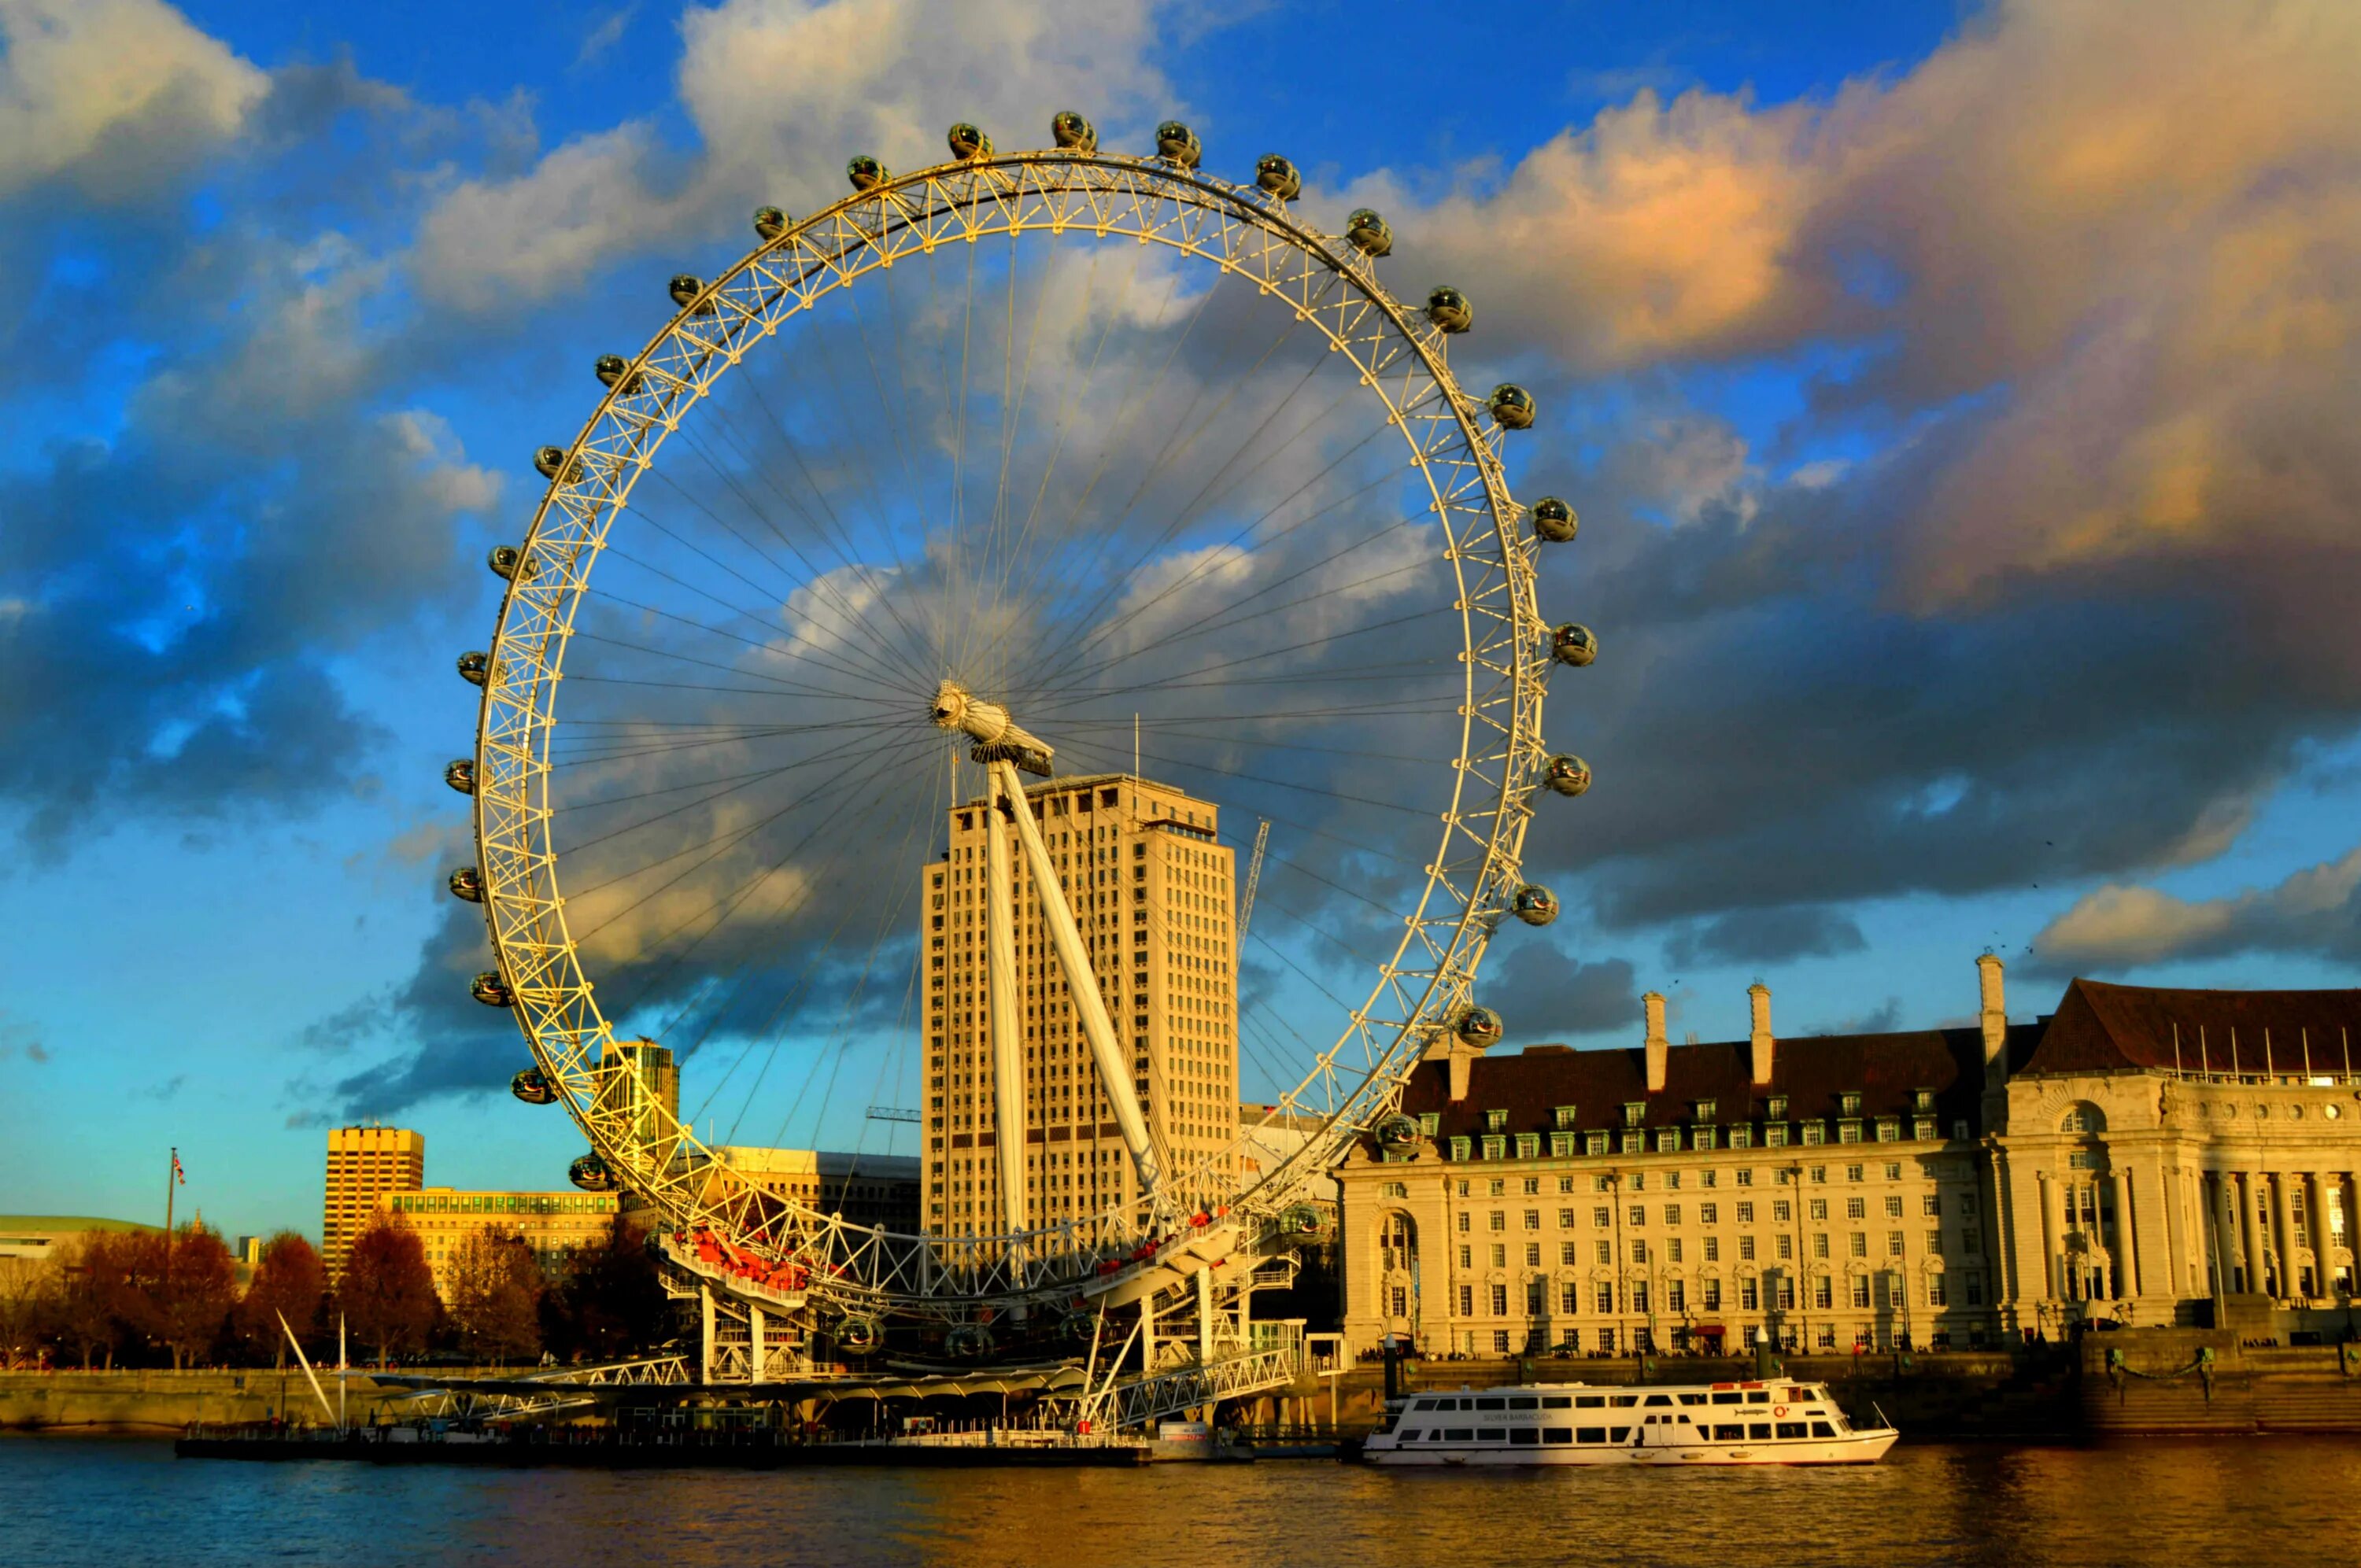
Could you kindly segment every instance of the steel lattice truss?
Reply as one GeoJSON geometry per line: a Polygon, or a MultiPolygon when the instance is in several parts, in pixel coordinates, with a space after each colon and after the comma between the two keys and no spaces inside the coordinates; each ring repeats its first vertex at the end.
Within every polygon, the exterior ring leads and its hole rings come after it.
{"type": "Polygon", "coordinates": [[[1137,1251],[1142,1220],[1122,1211],[1015,1237],[895,1235],[713,1178],[714,1155],[667,1116],[649,1139],[647,1096],[601,1096],[594,1072],[611,1033],[571,938],[551,831],[551,754],[565,652],[587,585],[610,528],[670,436],[723,376],[796,314],[901,258],[994,236],[1086,234],[1170,247],[1254,284],[1351,360],[1424,481],[1455,583],[1465,670],[1458,755],[1435,759],[1455,775],[1434,855],[1394,952],[1340,1033],[1271,1114],[1313,1131],[1298,1151],[1245,1191],[1229,1190],[1218,1158],[1172,1175],[1180,1212],[1228,1212],[1223,1229],[1238,1252],[1275,1243],[1276,1217],[1394,1107],[1410,1069],[1466,1004],[1486,943],[1521,886],[1521,849],[1544,758],[1541,707],[1551,639],[1536,608],[1532,540],[1503,479],[1499,431],[1452,378],[1442,330],[1388,294],[1368,256],[1301,223],[1281,200],[1162,160],[1068,149],[985,156],[893,179],[795,224],[708,286],[631,362],[571,446],[538,511],[501,610],[480,713],[475,798],[485,909],[500,968],[537,1062],[619,1181],[649,1198],[673,1225],[706,1223],[807,1269],[811,1304],[839,1312],[914,1311],[958,1317],[982,1305],[1104,1293],[1103,1260],[1137,1251]],[[1011,1274],[1012,1253],[1030,1259],[1020,1284],[1011,1274]]]}

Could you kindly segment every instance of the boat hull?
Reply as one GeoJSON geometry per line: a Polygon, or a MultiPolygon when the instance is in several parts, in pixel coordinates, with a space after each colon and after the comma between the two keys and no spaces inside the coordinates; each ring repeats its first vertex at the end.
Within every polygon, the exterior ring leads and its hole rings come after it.
{"type": "Polygon", "coordinates": [[[1899,1438],[1891,1430],[1848,1433],[1836,1438],[1733,1443],[1679,1443],[1662,1446],[1503,1447],[1499,1444],[1391,1446],[1388,1438],[1371,1438],[1363,1446],[1364,1462],[1379,1466],[1417,1468],[1602,1466],[1688,1469],[1738,1465],[1822,1465],[1875,1464],[1899,1438]]]}

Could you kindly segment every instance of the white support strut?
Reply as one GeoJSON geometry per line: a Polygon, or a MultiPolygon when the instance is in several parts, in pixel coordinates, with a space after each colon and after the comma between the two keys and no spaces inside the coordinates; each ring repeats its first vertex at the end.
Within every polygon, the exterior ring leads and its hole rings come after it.
{"type": "MultiPolygon", "coordinates": [[[[1011,802],[1002,797],[1005,787],[997,766],[992,772],[992,806],[986,809],[986,907],[987,1010],[992,1052],[995,1139],[1006,1234],[1016,1236],[1029,1229],[1025,1153],[1027,1121],[1017,1018],[1017,983],[1014,936],[1014,889],[1010,854],[1000,809],[1005,804],[1012,813],[1022,808],[1021,788],[1011,802]]],[[[1022,1281],[1023,1258],[1009,1258],[1012,1278],[1022,1281]]]]}
{"type": "Polygon", "coordinates": [[[1068,901],[1036,821],[1014,762],[1002,759],[990,762],[991,775],[998,790],[1008,799],[1053,943],[1100,1078],[1114,1110],[1120,1135],[1135,1164],[1143,1194],[1154,1205],[1160,1205],[1162,1173],[1136,1091],[1129,1059],[1120,1047],[1068,901]]]}

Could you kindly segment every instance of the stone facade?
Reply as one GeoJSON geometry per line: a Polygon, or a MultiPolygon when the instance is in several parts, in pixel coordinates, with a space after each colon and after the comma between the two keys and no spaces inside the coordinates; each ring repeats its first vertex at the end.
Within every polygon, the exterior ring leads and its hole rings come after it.
{"type": "Polygon", "coordinates": [[[1418,1131],[1356,1148],[1341,1169],[1345,1332],[1356,1349],[1405,1335],[1428,1354],[1604,1353],[1743,1346],[1763,1336],[1799,1349],[1971,1347],[2018,1334],[2059,1335],[2093,1316],[2140,1325],[2213,1321],[2223,1299],[2260,1293],[2286,1306],[2331,1306],[2350,1299],[2356,1276],[2348,1222],[2361,1155],[2361,1084],[2343,1052],[2361,1016],[2361,992],[2213,993],[2072,982],[2057,1013],[2027,1025],[2007,1023],[2000,960],[1982,957],[1973,1028],[1779,1040],[1771,1029],[1769,992],[1757,985],[1748,1041],[1673,1047],[1664,1036],[1661,999],[1652,996],[1639,1048],[1577,1052],[1552,1046],[1490,1059],[1455,1041],[1438,1046],[1407,1085],[1401,1107],[1418,1131]]]}

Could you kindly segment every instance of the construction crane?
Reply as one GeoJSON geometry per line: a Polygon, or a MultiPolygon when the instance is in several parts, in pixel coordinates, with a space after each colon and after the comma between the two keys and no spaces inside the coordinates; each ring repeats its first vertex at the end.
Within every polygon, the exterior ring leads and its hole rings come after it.
{"type": "Polygon", "coordinates": [[[1250,861],[1237,923],[1237,942],[1242,945],[1246,936],[1255,905],[1258,883],[1270,828],[1269,819],[1262,819],[1259,823],[1250,861]]]}

